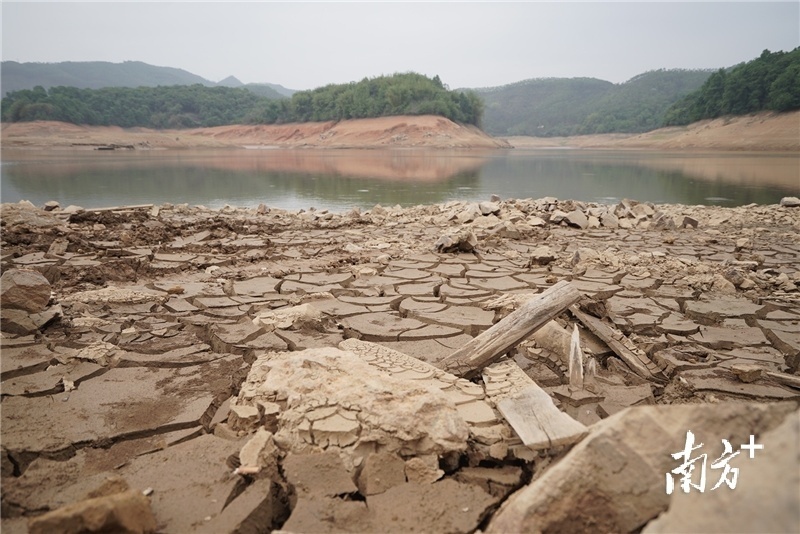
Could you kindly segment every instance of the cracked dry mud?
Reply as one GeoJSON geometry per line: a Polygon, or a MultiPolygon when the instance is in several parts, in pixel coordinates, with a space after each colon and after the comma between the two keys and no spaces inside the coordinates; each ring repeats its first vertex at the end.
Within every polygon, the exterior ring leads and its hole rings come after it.
{"type": "MultiPolygon", "coordinates": [[[[669,531],[686,518],[663,492],[663,476],[688,427],[701,428],[707,443],[754,433],[777,444],[798,439],[800,340],[800,208],[780,206],[715,207],[655,205],[626,201],[610,207],[549,198],[372,209],[340,213],[163,205],[99,210],[41,210],[25,203],[2,205],[2,531],[43,531],[41,519],[73,503],[112,508],[133,490],[146,491],[158,532],[341,532],[637,530],[669,531]],[[442,370],[442,361],[535,295],[566,279],[586,298],[539,330],[471,382],[442,370]],[[564,441],[526,446],[511,424],[516,394],[531,382],[580,428],[564,441]],[[569,334],[577,323],[586,362],[596,369],[580,392],[569,386],[569,334]]],[[[796,499],[780,508],[762,508],[778,521],[800,521],[796,499]]],[[[783,473],[798,465],[790,452],[770,456],[769,472],[783,473]]],[[[704,516],[708,528],[724,526],[729,519],[704,516]]],[[[153,530],[147,522],[129,530],[153,530]]]]}

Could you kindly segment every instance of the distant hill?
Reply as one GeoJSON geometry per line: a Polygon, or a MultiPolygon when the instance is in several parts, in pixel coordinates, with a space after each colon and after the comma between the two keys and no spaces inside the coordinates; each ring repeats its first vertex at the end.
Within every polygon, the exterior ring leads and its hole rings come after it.
{"type": "Polygon", "coordinates": [[[743,115],[764,111],[784,112],[800,109],[800,46],[789,52],[764,50],[759,57],[728,69],[720,69],[712,74],[701,87],[674,104],[666,113],[665,125],[685,125],[696,121],[734,115],[743,115]]]}
{"type": "Polygon", "coordinates": [[[32,89],[38,85],[47,89],[58,86],[64,86],[95,89],[107,87],[136,87],[143,86],[152,87],[162,85],[190,85],[199,84],[211,87],[216,84],[184,70],[170,67],[159,67],[136,61],[127,61],[122,63],[100,62],[23,63],[3,61],[0,67],[3,94],[23,89],[32,89]]]}
{"type": "Polygon", "coordinates": [[[710,75],[712,71],[694,70],[658,70],[641,74],[622,84],[617,84],[593,78],[551,78],[527,80],[500,87],[473,90],[485,101],[483,129],[493,135],[524,135],[542,137],[618,132],[634,133],[648,131],[662,126],[666,110],[681,98],[700,87],[710,75]]]}
{"type": "Polygon", "coordinates": [[[268,84],[244,84],[232,75],[217,83],[181,69],[156,66],[137,61],[126,61],[121,63],[99,62],[21,63],[13,61],[3,61],[0,65],[0,90],[3,96],[15,91],[30,89],[40,86],[46,89],[63,86],[84,89],[96,89],[112,87],[147,87],[200,84],[204,86],[243,87],[258,95],[273,99],[278,99],[290,96],[294,92],[278,85],[268,84]]]}

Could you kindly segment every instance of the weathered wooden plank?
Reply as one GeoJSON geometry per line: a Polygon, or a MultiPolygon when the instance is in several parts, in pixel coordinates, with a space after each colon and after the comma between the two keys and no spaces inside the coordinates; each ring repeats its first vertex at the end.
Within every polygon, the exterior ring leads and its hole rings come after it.
{"type": "Polygon", "coordinates": [[[666,378],[656,365],[622,333],[601,320],[582,311],[576,306],[571,306],[570,311],[579,321],[608,345],[632,371],[642,378],[665,382],[666,378]]]}
{"type": "Polygon", "coordinates": [[[589,431],[585,426],[557,408],[549,395],[543,390],[512,360],[492,365],[484,370],[483,376],[487,394],[492,402],[496,404],[498,410],[518,435],[525,445],[533,449],[546,449],[556,446],[572,444],[582,439],[589,431]]]}
{"type": "Polygon", "coordinates": [[[790,387],[800,389],[800,378],[798,376],[780,372],[766,371],[765,375],[782,384],[790,387]]]}
{"type": "Polygon", "coordinates": [[[485,367],[495,361],[529,335],[582,298],[582,294],[567,281],[562,281],[527,302],[496,324],[466,344],[442,362],[442,368],[460,377],[470,378],[477,375],[485,367]]]}

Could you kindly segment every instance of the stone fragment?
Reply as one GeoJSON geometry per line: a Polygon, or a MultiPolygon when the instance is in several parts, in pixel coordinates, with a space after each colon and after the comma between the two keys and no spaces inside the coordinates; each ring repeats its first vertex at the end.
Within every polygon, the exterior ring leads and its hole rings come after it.
{"type": "Polygon", "coordinates": [[[688,216],[684,216],[682,220],[681,226],[682,228],[686,228],[690,226],[694,229],[698,228],[699,223],[697,219],[688,216]]]}
{"type": "Polygon", "coordinates": [[[39,327],[32,317],[30,313],[23,310],[7,308],[3,307],[0,311],[0,330],[5,333],[23,336],[33,334],[39,331],[39,327]]]}
{"type": "Polygon", "coordinates": [[[585,214],[581,210],[577,209],[568,213],[564,218],[569,225],[575,227],[582,229],[587,229],[589,225],[589,221],[585,214]]]}
{"type": "Polygon", "coordinates": [[[220,533],[253,534],[278,530],[288,517],[289,513],[287,500],[278,484],[268,479],[257,479],[223,509],[221,513],[208,519],[208,515],[204,518],[202,523],[197,525],[193,531],[199,534],[216,534],[220,533]]]}
{"type": "Polygon", "coordinates": [[[261,477],[268,477],[276,480],[280,480],[280,476],[278,468],[279,451],[274,441],[272,433],[260,427],[256,432],[241,449],[239,455],[241,471],[259,475],[261,477]]]}
{"type": "Polygon", "coordinates": [[[546,245],[542,245],[534,249],[530,254],[530,263],[537,265],[546,265],[552,262],[556,258],[556,254],[550,247],[546,245]]]}
{"type": "Polygon", "coordinates": [[[289,484],[299,493],[332,497],[354,493],[358,490],[337,452],[333,451],[310,454],[288,454],[282,463],[282,469],[289,484]]]}
{"type": "Polygon", "coordinates": [[[735,364],[730,367],[731,370],[742,382],[749,383],[753,382],[761,378],[764,368],[763,367],[751,364],[735,364]]]}
{"type": "Polygon", "coordinates": [[[408,482],[422,484],[431,484],[437,481],[444,475],[444,471],[439,468],[439,461],[437,455],[425,455],[415,457],[410,459],[405,462],[405,476],[408,482]]]}
{"type": "Polygon", "coordinates": [[[478,205],[474,203],[470,203],[462,212],[460,212],[457,217],[459,222],[463,223],[461,224],[472,222],[477,218],[483,215],[482,211],[478,205]]]}
{"type": "Polygon", "coordinates": [[[601,223],[603,227],[615,229],[619,227],[619,220],[615,214],[611,212],[607,212],[601,216],[601,223]]]}
{"type": "Polygon", "coordinates": [[[49,302],[51,295],[51,286],[45,277],[37,271],[26,269],[9,269],[3,273],[0,279],[0,305],[4,309],[13,309],[20,310],[30,313],[37,313],[43,311],[49,302]]]}
{"type": "Polygon", "coordinates": [[[311,304],[301,304],[301,305],[283,309],[266,311],[258,315],[253,319],[253,323],[258,326],[275,329],[300,329],[306,327],[313,329],[320,329],[323,317],[321,312],[311,304]]]}
{"type": "Polygon", "coordinates": [[[366,497],[384,492],[395,486],[406,483],[406,464],[400,457],[395,454],[383,452],[369,454],[365,460],[357,481],[359,492],[366,497]]]}
{"type": "Polygon", "coordinates": [[[498,214],[500,211],[500,206],[495,202],[481,202],[478,206],[482,215],[498,214]]]}
{"type": "Polygon", "coordinates": [[[800,207],[800,198],[796,197],[783,197],[780,202],[780,206],[785,207],[800,207]]]}
{"type": "Polygon", "coordinates": [[[228,419],[228,423],[231,428],[236,431],[248,431],[255,430],[260,424],[260,415],[257,406],[231,404],[228,419]]]}
{"type": "MultiPolygon", "coordinates": [[[[595,424],[590,434],[559,461],[531,483],[509,497],[494,516],[485,531],[489,533],[516,532],[544,532],[558,530],[569,532],[597,531],[610,532],[629,532],[638,530],[669,507],[670,497],[665,490],[665,475],[681,464],[670,455],[684,450],[688,430],[694,433],[696,443],[707,445],[710,458],[715,458],[722,450],[721,438],[726,437],[734,447],[747,442],[751,434],[758,436],[780,425],[795,408],[792,403],[776,404],[726,403],[719,404],[646,406],[627,409],[595,424]]],[[[796,459],[783,455],[778,461],[782,466],[796,465],[796,459]]]]}
{"type": "Polygon", "coordinates": [[[58,201],[52,200],[47,202],[43,205],[42,209],[45,211],[52,211],[56,210],[60,208],[60,204],[58,201]]]}
{"type": "Polygon", "coordinates": [[[463,230],[458,233],[453,235],[444,235],[439,238],[434,245],[434,249],[438,252],[442,253],[453,252],[470,252],[475,249],[478,243],[477,239],[474,233],[468,230],[463,230]]]}
{"type": "Polygon", "coordinates": [[[28,522],[29,534],[49,534],[55,532],[66,534],[113,532],[128,534],[139,534],[155,532],[157,527],[156,520],[151,509],[149,499],[138,490],[130,490],[125,492],[86,500],[69,505],[33,518],[28,522]]]}

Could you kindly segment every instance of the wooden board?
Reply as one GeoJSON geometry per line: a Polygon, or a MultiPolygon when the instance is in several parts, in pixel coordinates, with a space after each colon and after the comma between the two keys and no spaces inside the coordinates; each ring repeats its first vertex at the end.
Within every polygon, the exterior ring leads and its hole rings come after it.
{"type": "Polygon", "coordinates": [[[588,433],[587,427],[558,409],[549,395],[540,387],[513,361],[496,364],[486,369],[483,375],[488,397],[496,404],[499,411],[521,439],[525,445],[533,449],[546,449],[557,446],[568,445],[578,442],[588,433]]]}

